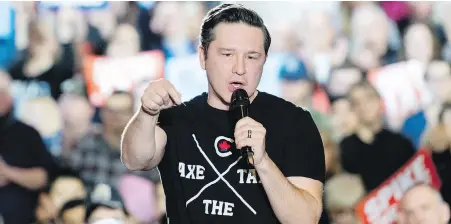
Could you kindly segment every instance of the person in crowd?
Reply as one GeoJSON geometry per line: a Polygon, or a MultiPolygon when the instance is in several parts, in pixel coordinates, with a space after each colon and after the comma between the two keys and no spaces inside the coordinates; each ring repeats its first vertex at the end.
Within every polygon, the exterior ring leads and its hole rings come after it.
{"type": "Polygon", "coordinates": [[[140,51],[141,47],[140,46],[140,42],[139,35],[136,29],[132,25],[128,24],[119,24],[115,30],[112,37],[109,42],[106,51],[106,55],[110,57],[129,57],[137,55],[140,51]]]}
{"type": "Polygon", "coordinates": [[[161,35],[162,38],[161,43],[161,49],[165,55],[166,59],[176,57],[194,55],[197,49],[195,43],[190,39],[189,32],[189,28],[186,24],[187,15],[184,9],[186,2],[160,2],[153,7],[155,7],[153,15],[150,22],[150,27],[153,32],[161,35]]]}
{"type": "Polygon", "coordinates": [[[363,81],[350,88],[349,97],[353,109],[356,113],[358,118],[358,125],[354,134],[346,137],[340,142],[341,154],[341,158],[343,169],[348,172],[361,175],[366,190],[370,191],[376,188],[410,159],[414,154],[416,150],[408,139],[401,135],[393,132],[384,128],[384,121],[382,103],[381,97],[375,88],[370,83],[363,81]]]}
{"type": "Polygon", "coordinates": [[[73,63],[67,63],[70,59],[64,57],[65,55],[50,27],[46,23],[41,20],[30,21],[29,27],[28,46],[23,57],[8,70],[14,82],[13,90],[14,92],[14,98],[19,105],[20,100],[26,100],[38,96],[50,96],[57,100],[62,93],[61,84],[67,79],[71,78],[74,74],[73,67],[73,63]]]}
{"type": "Polygon", "coordinates": [[[404,194],[401,199],[399,203],[398,218],[399,224],[448,224],[450,220],[450,209],[449,204],[446,203],[441,196],[439,191],[427,184],[423,183],[419,183],[408,189],[404,194]]]}
{"type": "Polygon", "coordinates": [[[445,103],[442,108],[438,116],[438,123],[425,133],[423,143],[425,148],[432,153],[432,158],[435,164],[438,173],[441,179],[441,192],[444,199],[448,204],[451,204],[451,137],[451,101],[445,103]]]}
{"type": "Polygon", "coordinates": [[[63,122],[63,130],[62,155],[63,157],[67,156],[75,146],[78,141],[84,136],[95,128],[92,120],[94,113],[94,109],[86,97],[78,94],[68,93],[64,93],[58,102],[63,122]]]}
{"type": "Polygon", "coordinates": [[[87,203],[85,217],[85,223],[89,224],[100,223],[108,220],[114,223],[129,223],[129,218],[127,210],[118,191],[114,187],[104,184],[98,184],[94,189],[90,195],[87,203]]]}
{"type": "Polygon", "coordinates": [[[37,97],[28,99],[23,101],[20,106],[18,105],[15,113],[17,118],[18,119],[36,129],[40,134],[45,144],[47,149],[55,158],[59,158],[61,154],[62,148],[62,139],[63,123],[61,113],[58,106],[56,101],[52,97],[48,96],[37,96],[37,97]]]}
{"type": "Polygon", "coordinates": [[[363,199],[366,194],[366,191],[361,178],[358,175],[343,173],[342,174],[338,174],[332,177],[326,182],[325,187],[325,209],[328,213],[333,224],[356,224],[360,223],[354,209],[358,202],[363,199]]]}
{"type": "Polygon", "coordinates": [[[158,200],[154,183],[151,181],[142,177],[130,174],[124,174],[120,179],[117,189],[122,197],[125,206],[130,215],[134,217],[138,221],[141,223],[149,223],[155,219],[155,217],[160,218],[161,214],[157,202],[158,200]]]}
{"type": "Polygon", "coordinates": [[[332,127],[334,131],[334,138],[340,141],[344,138],[355,133],[358,123],[358,118],[355,112],[352,107],[350,100],[346,96],[341,98],[336,99],[332,102],[331,109],[331,115],[330,113],[332,127]]]}
{"type": "Polygon", "coordinates": [[[325,89],[331,102],[333,102],[339,98],[346,97],[347,93],[348,93],[350,88],[355,84],[363,80],[363,75],[360,69],[352,64],[352,63],[348,61],[343,64],[332,69],[328,80],[325,85],[325,89]]]}
{"type": "Polygon", "coordinates": [[[399,57],[396,47],[390,44],[390,38],[399,39],[398,35],[394,34],[394,27],[392,27],[389,20],[383,10],[374,3],[367,2],[358,5],[354,8],[350,24],[351,31],[350,34],[350,52],[349,59],[365,73],[384,65],[393,63],[397,61],[399,57]]]}
{"type": "Polygon", "coordinates": [[[38,198],[39,190],[46,185],[56,166],[55,162],[51,155],[47,150],[43,141],[37,130],[14,118],[12,111],[11,81],[9,76],[4,72],[0,72],[0,216],[6,224],[15,223],[30,223],[34,221],[35,217],[34,213],[38,198]]]}
{"type": "Polygon", "coordinates": [[[328,110],[328,99],[326,93],[321,89],[316,87],[314,79],[310,77],[304,63],[293,55],[287,55],[285,61],[280,70],[279,76],[282,94],[282,98],[296,105],[309,110],[316,123],[320,126],[327,126],[327,119],[325,116],[328,110]]]}
{"type": "MultiPolygon", "coordinates": [[[[128,92],[116,91],[107,99],[101,110],[102,128],[100,132],[90,132],[79,140],[74,149],[63,159],[64,163],[76,170],[79,170],[82,178],[87,186],[88,191],[97,184],[103,183],[117,187],[119,178],[125,173],[128,172],[126,167],[122,163],[120,157],[120,148],[122,132],[128,121],[133,114],[133,109],[134,99],[132,94],[128,92]]],[[[156,171],[138,173],[143,175],[151,179],[157,174],[156,171]]]]}
{"type": "Polygon", "coordinates": [[[428,65],[425,75],[425,79],[429,88],[428,89],[432,92],[433,102],[421,111],[412,115],[406,119],[401,130],[402,133],[412,141],[416,148],[421,147],[421,138],[425,131],[433,126],[437,125],[440,110],[444,102],[451,99],[451,66],[447,61],[435,60],[428,65]]]}
{"type": "Polygon", "coordinates": [[[62,224],[79,224],[84,223],[84,219],[86,211],[86,205],[85,200],[81,199],[74,199],[76,200],[71,200],[65,203],[60,210],[58,217],[58,221],[62,224]]]}
{"type": "Polygon", "coordinates": [[[60,167],[55,173],[47,188],[43,190],[40,194],[38,204],[36,210],[36,215],[38,223],[47,223],[53,220],[57,220],[58,216],[61,212],[61,210],[65,203],[72,200],[84,200],[86,197],[88,195],[83,182],[80,178],[78,173],[69,168],[65,167],[60,167]]]}
{"type": "Polygon", "coordinates": [[[302,57],[306,64],[309,72],[319,84],[325,84],[329,77],[331,68],[341,65],[345,61],[347,53],[347,41],[342,38],[339,34],[339,29],[335,23],[334,25],[333,14],[330,10],[322,9],[324,10],[316,10],[306,11],[304,20],[305,24],[302,24],[303,30],[300,34],[302,43],[302,57]]]}
{"type": "Polygon", "coordinates": [[[439,48],[438,43],[433,35],[433,31],[426,24],[418,23],[410,25],[407,29],[403,39],[404,43],[404,56],[407,61],[411,60],[415,60],[425,67],[434,59],[438,58],[439,48]]]}

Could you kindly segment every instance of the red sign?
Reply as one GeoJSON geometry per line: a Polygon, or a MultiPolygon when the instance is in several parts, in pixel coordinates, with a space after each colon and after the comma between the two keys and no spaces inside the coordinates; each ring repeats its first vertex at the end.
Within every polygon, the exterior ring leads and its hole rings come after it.
{"type": "Polygon", "coordinates": [[[148,83],[153,80],[164,77],[164,56],[162,52],[158,51],[148,51],[146,52],[141,52],[137,55],[130,57],[106,57],[89,55],[84,57],[84,72],[89,98],[91,103],[96,106],[101,106],[109,95],[116,90],[131,91],[142,83],[148,83]]]}
{"type": "Polygon", "coordinates": [[[375,223],[380,224],[389,224],[396,223],[397,217],[397,205],[404,192],[415,184],[420,182],[427,183],[438,189],[440,188],[441,183],[434,164],[428,151],[424,150],[421,150],[402,167],[379,187],[368,194],[366,198],[365,198],[355,206],[356,212],[360,219],[362,224],[371,224],[375,223]]]}

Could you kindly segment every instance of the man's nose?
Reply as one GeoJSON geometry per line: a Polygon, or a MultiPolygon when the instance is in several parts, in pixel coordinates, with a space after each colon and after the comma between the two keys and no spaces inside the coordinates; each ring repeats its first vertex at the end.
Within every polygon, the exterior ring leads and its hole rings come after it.
{"type": "Polygon", "coordinates": [[[235,63],[233,69],[233,73],[240,75],[244,75],[246,72],[245,60],[245,56],[243,55],[237,54],[235,57],[235,63]]]}

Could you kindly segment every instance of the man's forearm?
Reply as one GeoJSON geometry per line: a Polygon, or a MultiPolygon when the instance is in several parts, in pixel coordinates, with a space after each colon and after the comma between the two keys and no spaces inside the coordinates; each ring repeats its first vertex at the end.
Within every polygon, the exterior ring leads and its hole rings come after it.
{"type": "Polygon", "coordinates": [[[311,224],[318,223],[319,216],[321,213],[321,206],[315,198],[306,191],[298,188],[291,183],[282,173],[273,161],[266,155],[262,162],[255,167],[269,200],[273,210],[281,223],[286,224],[296,223],[311,224]]]}
{"type": "Polygon", "coordinates": [[[42,168],[37,167],[35,168],[21,168],[10,166],[9,166],[6,172],[7,177],[9,181],[14,183],[18,185],[31,190],[35,190],[39,189],[43,187],[47,184],[48,179],[48,175],[46,171],[42,168]]]}
{"type": "Polygon", "coordinates": [[[128,168],[132,170],[136,170],[145,169],[149,164],[155,153],[156,146],[155,137],[155,129],[158,118],[158,116],[150,116],[146,114],[140,109],[134,116],[125,129],[122,137],[121,146],[121,159],[124,164],[128,168]]]}

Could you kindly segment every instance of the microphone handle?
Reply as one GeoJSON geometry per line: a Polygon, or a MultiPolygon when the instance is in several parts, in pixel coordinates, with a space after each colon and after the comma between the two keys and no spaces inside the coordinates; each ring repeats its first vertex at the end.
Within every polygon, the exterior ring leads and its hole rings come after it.
{"type": "MultiPolygon", "coordinates": [[[[253,169],[254,168],[253,164],[254,165],[253,151],[252,151],[251,147],[247,146],[243,147],[242,146],[241,153],[243,157],[243,158],[247,159],[247,162],[249,169],[253,169]]],[[[241,115],[242,119],[243,118],[247,116],[248,116],[248,107],[243,105],[240,105],[241,115]]]]}

